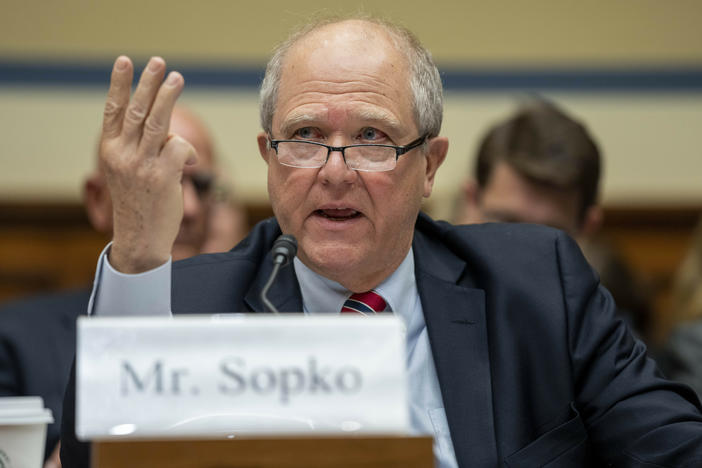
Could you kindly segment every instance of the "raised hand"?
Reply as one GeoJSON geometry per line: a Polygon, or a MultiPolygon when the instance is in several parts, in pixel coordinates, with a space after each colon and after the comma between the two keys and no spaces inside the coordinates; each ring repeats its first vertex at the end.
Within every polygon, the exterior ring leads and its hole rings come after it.
{"type": "Polygon", "coordinates": [[[183,199],[181,181],[185,164],[195,164],[196,154],[192,146],[182,138],[169,134],[169,124],[173,107],[184,86],[183,77],[177,72],[170,72],[164,83],[166,64],[162,58],[154,57],[150,59],[130,100],[133,66],[129,58],[121,56],[116,59],[112,72],[110,87],[105,105],[103,126],[99,149],[101,167],[104,172],[113,203],[113,243],[109,256],[110,265],[124,273],[140,273],[159,266],[168,260],[183,216],[183,199]]]}

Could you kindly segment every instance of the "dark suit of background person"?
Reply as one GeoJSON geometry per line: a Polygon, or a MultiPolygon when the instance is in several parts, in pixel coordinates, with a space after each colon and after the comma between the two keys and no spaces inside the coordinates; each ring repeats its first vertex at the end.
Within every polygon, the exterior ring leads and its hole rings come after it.
{"type": "Polygon", "coordinates": [[[54,422],[47,426],[45,459],[49,457],[59,440],[63,398],[74,353],[76,336],[75,323],[77,316],[87,311],[90,289],[83,289],[62,293],[35,297],[6,304],[0,308],[0,396],[42,396],[46,407],[52,410],[54,422]]]}
{"type": "MultiPolygon", "coordinates": [[[[599,466],[697,466],[702,462],[702,419],[697,398],[689,388],[663,379],[645,353],[644,345],[632,337],[624,323],[615,317],[615,306],[609,294],[599,286],[596,276],[583,258],[575,243],[560,231],[533,225],[492,224],[460,227],[434,222],[420,213],[414,236],[415,273],[458,464],[465,467],[526,466],[578,467],[599,466]]],[[[263,312],[259,294],[272,269],[269,251],[280,230],[272,218],[256,226],[250,236],[229,253],[199,256],[173,265],[172,308],[175,313],[238,311],[263,312]]],[[[66,394],[62,455],[67,467],[87,467],[87,447],[76,442],[74,435],[74,381],[66,394]]],[[[284,267],[270,293],[271,301],[283,311],[302,311],[302,300],[293,267],[284,267]]]]}

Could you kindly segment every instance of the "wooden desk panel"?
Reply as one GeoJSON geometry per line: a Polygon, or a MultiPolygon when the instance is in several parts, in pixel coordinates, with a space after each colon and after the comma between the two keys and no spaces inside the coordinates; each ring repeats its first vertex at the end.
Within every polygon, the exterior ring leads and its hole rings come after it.
{"type": "Polygon", "coordinates": [[[353,468],[430,468],[434,466],[431,437],[374,437],[308,437],[235,439],[222,441],[206,440],[103,442],[93,444],[93,468],[151,468],[158,467],[181,468],[353,468]]]}

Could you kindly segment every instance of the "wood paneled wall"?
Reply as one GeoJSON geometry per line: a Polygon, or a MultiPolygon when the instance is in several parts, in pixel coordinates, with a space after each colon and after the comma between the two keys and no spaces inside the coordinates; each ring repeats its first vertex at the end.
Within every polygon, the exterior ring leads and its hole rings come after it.
{"type": "MultiPolygon", "coordinates": [[[[0,302],[27,295],[85,286],[90,284],[94,276],[97,258],[109,239],[93,230],[81,204],[66,203],[57,204],[45,203],[6,203],[0,203],[0,302]]],[[[252,224],[273,215],[269,205],[251,205],[246,207],[248,218],[252,224]]]]}

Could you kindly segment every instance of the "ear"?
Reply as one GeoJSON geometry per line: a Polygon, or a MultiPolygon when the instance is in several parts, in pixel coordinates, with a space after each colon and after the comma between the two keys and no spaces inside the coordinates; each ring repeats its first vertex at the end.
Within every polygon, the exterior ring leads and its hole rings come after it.
{"type": "Polygon", "coordinates": [[[438,169],[445,159],[449,146],[448,138],[444,137],[436,137],[429,140],[428,145],[428,150],[426,156],[426,161],[427,159],[424,187],[424,192],[423,197],[428,198],[431,194],[436,173],[438,169]]]}
{"type": "Polygon", "coordinates": [[[270,148],[268,144],[268,140],[266,132],[262,132],[257,135],[257,141],[259,149],[259,153],[267,164],[269,164],[270,148]]]}
{"type": "Polygon", "coordinates": [[[112,206],[110,194],[101,175],[95,173],[86,179],[83,189],[83,200],[87,215],[94,229],[101,233],[106,234],[112,232],[112,206]]]}
{"type": "Polygon", "coordinates": [[[480,188],[475,180],[471,179],[467,179],[462,184],[456,204],[454,219],[454,224],[472,224],[484,222],[481,215],[480,198],[480,188]]]}
{"type": "Polygon", "coordinates": [[[583,237],[589,237],[593,235],[598,231],[599,231],[603,223],[604,215],[601,206],[597,205],[593,205],[588,207],[583,218],[583,220],[580,231],[580,235],[583,237]]]}

